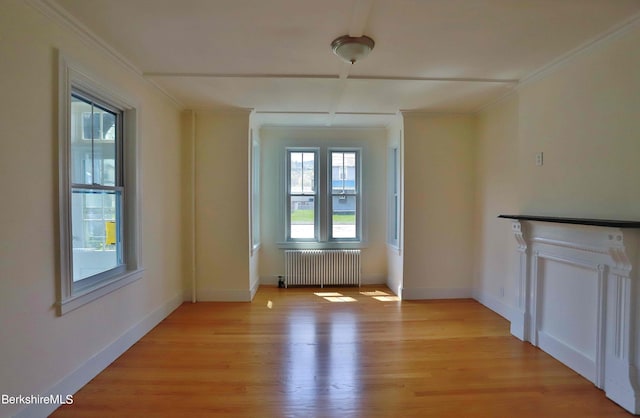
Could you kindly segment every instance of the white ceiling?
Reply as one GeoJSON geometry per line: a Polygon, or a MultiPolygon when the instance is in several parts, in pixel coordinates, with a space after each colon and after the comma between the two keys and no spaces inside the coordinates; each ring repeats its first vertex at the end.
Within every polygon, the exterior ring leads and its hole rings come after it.
{"type": "Polygon", "coordinates": [[[173,0],[43,0],[82,24],[188,109],[255,109],[266,124],[345,125],[384,125],[397,110],[435,112],[472,112],[502,96],[521,81],[563,56],[640,17],[640,0],[173,0]],[[369,57],[353,65],[345,64],[331,53],[330,42],[345,33],[356,37],[365,34],[375,39],[376,45],[369,57]]]}

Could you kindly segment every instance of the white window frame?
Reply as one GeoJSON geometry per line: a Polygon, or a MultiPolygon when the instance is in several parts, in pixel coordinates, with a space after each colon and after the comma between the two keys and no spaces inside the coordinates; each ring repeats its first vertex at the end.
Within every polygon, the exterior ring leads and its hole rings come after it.
{"type": "Polygon", "coordinates": [[[59,315],[63,315],[128,284],[142,277],[143,270],[142,265],[140,205],[139,174],[138,169],[140,136],[138,130],[139,105],[98,81],[78,64],[59,51],[58,58],[58,68],[59,168],[59,225],[60,257],[59,292],[57,306],[59,315]],[[124,193],[122,212],[123,268],[115,269],[108,274],[98,274],[89,279],[84,285],[74,287],[72,257],[71,170],[70,162],[71,142],[71,94],[76,89],[92,96],[122,111],[122,130],[124,137],[122,151],[123,159],[122,175],[126,189],[124,193]]]}
{"type": "MultiPolygon", "coordinates": [[[[360,148],[329,147],[327,151],[327,207],[327,231],[328,241],[335,242],[360,242],[362,235],[362,217],[361,194],[362,190],[361,179],[361,156],[362,152],[360,148]],[[356,189],[354,193],[348,194],[348,196],[355,196],[356,200],[355,217],[356,215],[356,236],[352,238],[333,237],[333,197],[340,194],[333,194],[333,181],[332,158],[333,152],[344,153],[342,152],[355,153],[356,165],[355,174],[356,178],[355,181],[356,189]]],[[[341,177],[345,177],[343,172],[341,177]]]]}
{"type": "Polygon", "coordinates": [[[388,245],[396,249],[400,249],[401,213],[401,169],[400,146],[393,146],[388,149],[388,163],[387,174],[388,178],[387,185],[387,203],[388,207],[387,226],[387,241],[388,245]]]}
{"type": "Polygon", "coordinates": [[[251,143],[250,154],[251,167],[250,172],[250,202],[251,240],[251,256],[260,248],[261,242],[261,227],[260,223],[261,209],[261,187],[260,183],[261,175],[261,158],[260,143],[252,128],[250,134],[250,139],[251,143]]]}
{"type": "Polygon", "coordinates": [[[366,219],[362,203],[364,198],[363,193],[362,174],[363,148],[356,146],[345,147],[326,145],[320,146],[284,146],[285,172],[283,176],[284,187],[282,196],[284,220],[282,232],[284,240],[278,243],[280,248],[307,248],[311,249],[332,248],[366,248],[366,219]],[[356,238],[332,238],[331,211],[331,163],[330,159],[331,151],[344,152],[357,152],[357,180],[358,184],[356,238]],[[292,239],[290,235],[290,151],[297,152],[315,152],[315,191],[315,239],[292,239]]]}
{"type": "Polygon", "coordinates": [[[285,178],[286,184],[285,188],[286,192],[285,205],[285,230],[287,242],[317,242],[320,238],[319,214],[320,210],[320,190],[319,185],[320,149],[316,147],[288,147],[285,149],[286,161],[286,171],[285,178]],[[291,161],[290,154],[295,152],[314,153],[314,194],[306,193],[295,194],[295,196],[314,196],[314,238],[291,238],[291,199],[294,195],[291,190],[291,161]]]}

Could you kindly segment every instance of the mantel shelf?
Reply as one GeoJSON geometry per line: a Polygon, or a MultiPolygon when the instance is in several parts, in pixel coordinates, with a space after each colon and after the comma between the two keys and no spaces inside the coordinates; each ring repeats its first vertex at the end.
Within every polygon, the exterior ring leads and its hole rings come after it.
{"type": "Polygon", "coordinates": [[[536,221],[556,223],[570,224],[596,226],[619,228],[640,228],[640,221],[620,220],[596,219],[579,218],[557,217],[542,216],[522,215],[510,215],[502,214],[497,217],[499,218],[503,218],[524,221],[536,221]]]}

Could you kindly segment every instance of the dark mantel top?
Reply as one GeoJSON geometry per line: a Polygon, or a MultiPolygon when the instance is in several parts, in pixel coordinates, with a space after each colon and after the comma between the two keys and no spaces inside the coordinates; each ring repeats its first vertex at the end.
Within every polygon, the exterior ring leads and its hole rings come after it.
{"type": "Polygon", "coordinates": [[[538,221],[556,223],[584,225],[621,228],[640,228],[640,221],[620,220],[597,219],[575,218],[541,216],[523,215],[510,215],[502,214],[497,217],[500,218],[529,221],[538,221]]]}

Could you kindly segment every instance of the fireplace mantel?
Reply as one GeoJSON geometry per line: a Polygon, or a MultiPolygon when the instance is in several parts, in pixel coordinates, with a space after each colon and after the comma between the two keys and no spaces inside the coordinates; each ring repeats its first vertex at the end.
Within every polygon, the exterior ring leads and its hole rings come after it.
{"type": "Polygon", "coordinates": [[[512,334],[539,347],[587,378],[604,391],[607,396],[635,415],[640,413],[640,286],[637,273],[640,268],[640,221],[566,218],[520,215],[499,215],[512,221],[512,231],[515,237],[520,260],[519,276],[516,280],[517,298],[515,311],[511,321],[512,334]]]}
{"type": "Polygon", "coordinates": [[[553,223],[557,223],[581,225],[606,227],[619,228],[640,228],[640,221],[622,220],[597,219],[583,218],[557,217],[525,215],[507,215],[503,214],[498,216],[499,218],[503,218],[524,221],[536,221],[553,223]]]}

